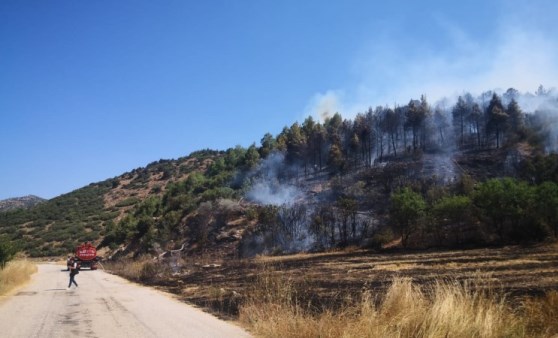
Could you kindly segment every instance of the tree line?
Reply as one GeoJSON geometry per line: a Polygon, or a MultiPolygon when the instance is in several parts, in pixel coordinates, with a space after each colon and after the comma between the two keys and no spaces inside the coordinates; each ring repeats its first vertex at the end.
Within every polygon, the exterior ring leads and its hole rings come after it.
{"type": "MultiPolygon", "coordinates": [[[[499,148],[508,143],[527,141],[539,146],[543,145],[543,138],[548,137],[543,110],[527,113],[523,112],[517,101],[521,94],[511,87],[502,95],[489,91],[475,98],[469,93],[460,96],[452,107],[442,101],[433,107],[424,96],[417,100],[410,100],[407,105],[379,106],[359,114],[353,119],[343,119],[338,112],[321,122],[315,121],[310,115],[300,125],[297,121],[289,127],[285,127],[276,137],[267,132],[261,140],[260,147],[252,146],[252,150],[257,150],[259,157],[265,158],[274,151],[285,152],[287,162],[302,165],[305,174],[313,170],[320,170],[326,167],[335,172],[344,171],[361,166],[372,166],[374,162],[417,152],[430,152],[472,148],[481,149],[499,148]]],[[[539,88],[538,96],[547,97],[548,93],[539,88]]]]}
{"type": "Polygon", "coordinates": [[[558,186],[557,182],[547,181],[533,185],[514,178],[507,177],[491,179],[474,186],[470,185],[468,191],[457,194],[447,194],[430,202],[420,193],[408,187],[397,190],[391,197],[390,223],[400,240],[403,247],[414,246],[459,246],[472,244],[537,242],[553,237],[558,239],[558,186]]]}

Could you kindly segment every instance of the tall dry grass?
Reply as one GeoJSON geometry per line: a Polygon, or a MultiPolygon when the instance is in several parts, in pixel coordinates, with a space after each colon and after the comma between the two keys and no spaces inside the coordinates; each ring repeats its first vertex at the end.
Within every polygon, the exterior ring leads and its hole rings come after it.
{"type": "Polygon", "coordinates": [[[526,321],[526,326],[527,332],[531,333],[533,336],[548,337],[558,337],[558,291],[549,291],[544,297],[527,299],[522,305],[522,313],[526,321]]]}
{"type": "Polygon", "coordinates": [[[446,281],[420,287],[414,284],[409,279],[395,278],[384,295],[375,295],[369,292],[364,292],[360,300],[348,303],[337,310],[329,310],[319,311],[298,301],[296,285],[288,279],[276,275],[272,277],[264,273],[258,282],[252,295],[240,309],[240,321],[258,336],[265,337],[537,337],[550,337],[558,334],[558,326],[556,322],[558,306],[558,293],[549,293],[545,299],[526,301],[520,309],[513,309],[503,296],[498,293],[471,283],[459,283],[455,281],[446,281]]]}
{"type": "Polygon", "coordinates": [[[134,281],[147,282],[154,278],[160,271],[159,271],[161,267],[155,263],[150,257],[145,257],[134,260],[130,259],[115,261],[108,261],[103,264],[104,268],[110,272],[134,281]]]}
{"type": "Polygon", "coordinates": [[[37,271],[36,265],[29,261],[25,260],[15,260],[7,263],[4,269],[0,270],[0,295],[4,295],[17,287],[22,285],[30,280],[31,275],[37,271]]]}

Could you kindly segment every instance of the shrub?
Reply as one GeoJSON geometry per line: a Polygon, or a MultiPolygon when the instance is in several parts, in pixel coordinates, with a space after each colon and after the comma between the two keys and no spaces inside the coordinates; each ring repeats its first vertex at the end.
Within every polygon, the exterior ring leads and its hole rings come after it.
{"type": "Polygon", "coordinates": [[[15,255],[18,251],[17,247],[16,247],[12,241],[4,237],[0,237],[0,269],[4,269],[6,265],[15,255]]]}
{"type": "Polygon", "coordinates": [[[139,202],[139,199],[134,197],[131,197],[119,202],[119,203],[116,204],[116,207],[124,207],[133,205],[139,202]]]}
{"type": "Polygon", "coordinates": [[[391,242],[395,239],[395,236],[390,228],[386,227],[381,229],[375,233],[374,234],[370,240],[369,245],[371,248],[380,249],[385,245],[391,242]]]}

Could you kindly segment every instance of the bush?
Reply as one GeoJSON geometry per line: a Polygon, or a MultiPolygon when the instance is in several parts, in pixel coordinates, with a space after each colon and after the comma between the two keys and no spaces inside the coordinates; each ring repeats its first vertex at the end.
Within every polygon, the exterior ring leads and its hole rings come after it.
{"type": "Polygon", "coordinates": [[[395,239],[395,236],[390,228],[386,227],[385,227],[374,234],[370,240],[368,244],[369,247],[376,249],[380,249],[385,245],[391,242],[395,239]]]}
{"type": "Polygon", "coordinates": [[[140,281],[149,281],[153,279],[157,275],[158,271],[158,267],[156,263],[150,261],[146,261],[141,268],[139,276],[140,281]]]}
{"type": "Polygon", "coordinates": [[[0,269],[4,269],[7,263],[11,260],[12,260],[15,255],[18,251],[18,250],[11,240],[8,239],[4,237],[5,238],[0,238],[0,269]]]}
{"type": "Polygon", "coordinates": [[[139,199],[134,197],[132,197],[127,199],[126,199],[116,204],[116,207],[124,207],[133,205],[139,202],[139,199]]]}

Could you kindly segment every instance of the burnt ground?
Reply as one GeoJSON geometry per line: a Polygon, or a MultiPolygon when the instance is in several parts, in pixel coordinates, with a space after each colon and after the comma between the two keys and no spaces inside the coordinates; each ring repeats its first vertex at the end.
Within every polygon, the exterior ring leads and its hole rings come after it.
{"type": "Polygon", "coordinates": [[[269,287],[270,276],[278,284],[289,285],[295,290],[298,301],[318,309],[327,308],[331,309],[351,298],[359,297],[365,289],[379,295],[387,288],[394,277],[406,277],[421,285],[427,285],[436,280],[474,281],[474,285],[504,294],[512,301],[528,296],[539,296],[550,290],[558,290],[558,244],[532,246],[515,246],[455,251],[432,251],[377,253],[370,251],[356,250],[314,254],[304,254],[246,259],[213,260],[209,258],[176,259],[174,272],[163,275],[151,280],[150,284],[176,294],[183,300],[197,305],[225,318],[235,317],[238,312],[238,307],[246,297],[260,292],[262,287],[269,287]]]}

